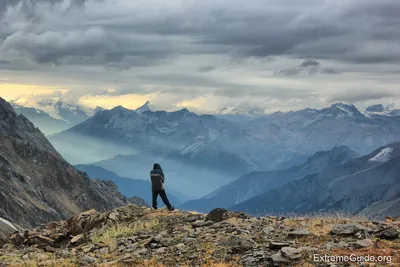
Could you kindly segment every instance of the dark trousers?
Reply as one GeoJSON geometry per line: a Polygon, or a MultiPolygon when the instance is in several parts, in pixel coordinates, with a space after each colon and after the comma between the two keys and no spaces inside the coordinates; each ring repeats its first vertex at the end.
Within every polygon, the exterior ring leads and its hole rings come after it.
{"type": "Polygon", "coordinates": [[[161,198],[165,205],[170,209],[172,207],[167,197],[165,190],[153,190],[152,193],[152,198],[153,202],[152,204],[153,208],[157,208],[157,200],[159,194],[161,198]]]}

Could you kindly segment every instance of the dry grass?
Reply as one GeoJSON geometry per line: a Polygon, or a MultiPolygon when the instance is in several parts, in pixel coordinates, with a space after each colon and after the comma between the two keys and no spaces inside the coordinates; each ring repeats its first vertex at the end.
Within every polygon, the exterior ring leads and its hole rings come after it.
{"type": "Polygon", "coordinates": [[[115,247],[116,239],[123,237],[129,237],[137,232],[150,229],[154,229],[155,227],[159,226],[159,220],[155,219],[143,221],[139,221],[129,224],[119,224],[115,226],[105,228],[94,234],[90,237],[93,244],[103,243],[109,246],[110,248],[115,247]]]}
{"type": "Polygon", "coordinates": [[[285,220],[284,223],[286,226],[296,228],[302,228],[306,229],[310,231],[315,235],[319,236],[328,234],[337,224],[343,224],[351,222],[351,220],[346,218],[342,218],[336,217],[338,218],[315,217],[317,218],[290,218],[285,220]]]}
{"type": "Polygon", "coordinates": [[[169,211],[169,210],[165,208],[161,208],[161,209],[156,210],[144,216],[144,218],[161,217],[165,217],[178,216],[176,215],[181,214],[180,212],[176,210],[174,211],[169,211]]]}

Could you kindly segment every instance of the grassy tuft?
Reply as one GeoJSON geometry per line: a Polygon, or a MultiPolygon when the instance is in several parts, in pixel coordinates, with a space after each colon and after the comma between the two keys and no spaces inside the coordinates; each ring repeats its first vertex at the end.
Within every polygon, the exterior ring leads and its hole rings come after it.
{"type": "Polygon", "coordinates": [[[111,247],[115,246],[116,238],[129,237],[138,232],[143,231],[149,229],[153,229],[159,225],[159,220],[155,219],[153,219],[146,221],[138,221],[133,223],[127,224],[119,224],[111,227],[107,227],[95,233],[90,237],[91,241],[95,244],[100,243],[104,243],[111,247]]]}

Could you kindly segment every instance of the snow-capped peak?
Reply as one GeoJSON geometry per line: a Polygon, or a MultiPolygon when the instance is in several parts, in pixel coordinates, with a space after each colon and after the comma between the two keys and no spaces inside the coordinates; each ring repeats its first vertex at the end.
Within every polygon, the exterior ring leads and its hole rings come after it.
{"type": "Polygon", "coordinates": [[[373,115],[392,116],[396,116],[400,114],[399,110],[395,110],[393,109],[393,105],[389,105],[385,107],[381,104],[376,104],[378,105],[373,105],[366,108],[365,112],[369,115],[373,115]]]}
{"type": "Polygon", "coordinates": [[[356,117],[363,116],[361,112],[352,104],[336,103],[334,104],[332,104],[328,111],[330,116],[345,117],[356,117]]]}
{"type": "Polygon", "coordinates": [[[147,100],[146,103],[140,107],[135,110],[135,112],[139,113],[140,114],[147,111],[151,111],[150,104],[149,100],[148,102],[147,100]]]}

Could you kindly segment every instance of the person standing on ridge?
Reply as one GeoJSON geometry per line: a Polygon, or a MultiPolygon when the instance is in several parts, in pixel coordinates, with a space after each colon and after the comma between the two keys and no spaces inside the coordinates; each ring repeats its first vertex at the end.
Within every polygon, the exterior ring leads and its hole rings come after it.
{"type": "Polygon", "coordinates": [[[155,163],[153,167],[153,169],[150,173],[151,180],[152,184],[152,206],[156,211],[157,207],[157,199],[159,194],[161,198],[164,203],[167,207],[169,211],[173,211],[175,209],[170,203],[167,197],[166,193],[164,189],[164,185],[165,177],[162,169],[160,165],[161,164],[155,163]]]}

